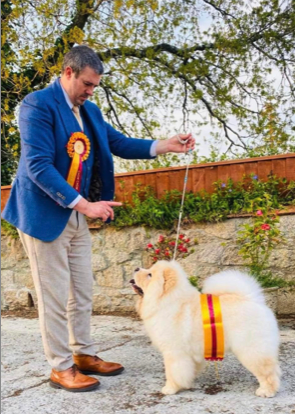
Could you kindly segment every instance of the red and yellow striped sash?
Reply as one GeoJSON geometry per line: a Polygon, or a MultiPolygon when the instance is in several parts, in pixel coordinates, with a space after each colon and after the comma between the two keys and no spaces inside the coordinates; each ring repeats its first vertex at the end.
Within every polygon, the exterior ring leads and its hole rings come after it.
{"type": "Polygon", "coordinates": [[[222,317],[221,308],[219,298],[220,297],[209,294],[201,294],[201,309],[203,322],[204,336],[204,358],[207,360],[222,360],[224,357],[224,337],[222,317]]]}

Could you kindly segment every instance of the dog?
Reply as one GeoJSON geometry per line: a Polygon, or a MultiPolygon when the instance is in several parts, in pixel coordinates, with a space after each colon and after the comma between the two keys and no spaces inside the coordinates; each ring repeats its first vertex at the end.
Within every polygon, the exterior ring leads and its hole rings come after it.
{"type": "MultiPolygon", "coordinates": [[[[184,271],[177,262],[158,261],[149,269],[137,268],[130,283],[139,297],[136,307],[139,314],[144,323],[147,332],[154,346],[162,353],[165,367],[166,383],[161,392],[166,395],[172,395],[181,390],[191,388],[194,379],[201,373],[205,363],[204,354],[204,335],[200,299],[200,293],[190,282],[184,271]]],[[[221,307],[224,333],[224,352],[232,351],[238,359],[257,379],[260,385],[255,394],[261,397],[273,397],[279,389],[281,372],[278,361],[279,339],[279,330],[275,316],[265,303],[264,297],[260,285],[250,276],[234,269],[218,273],[206,279],[201,293],[218,295],[221,307]]]]}

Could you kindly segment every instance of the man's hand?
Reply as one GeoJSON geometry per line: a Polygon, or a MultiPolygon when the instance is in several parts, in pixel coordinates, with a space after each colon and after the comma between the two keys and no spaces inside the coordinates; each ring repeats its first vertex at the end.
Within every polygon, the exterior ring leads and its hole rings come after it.
{"type": "Polygon", "coordinates": [[[169,152],[180,153],[185,153],[195,148],[195,140],[192,136],[192,134],[188,133],[190,134],[180,134],[176,135],[171,138],[166,140],[162,140],[158,141],[156,148],[156,151],[157,155],[161,154],[165,154],[169,152]],[[181,143],[180,141],[184,142],[186,143],[181,143]]]}
{"type": "Polygon", "coordinates": [[[114,218],[114,212],[112,207],[118,206],[122,206],[122,203],[118,202],[109,201],[89,202],[85,199],[83,198],[74,206],[74,210],[76,210],[84,214],[90,218],[94,219],[96,218],[100,218],[104,221],[106,221],[110,218],[112,221],[114,218]]]}

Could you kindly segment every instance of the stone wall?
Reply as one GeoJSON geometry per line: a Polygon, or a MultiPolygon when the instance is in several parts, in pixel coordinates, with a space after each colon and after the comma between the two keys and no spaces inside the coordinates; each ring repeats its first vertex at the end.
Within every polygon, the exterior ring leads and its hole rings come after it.
{"type": "MultiPolygon", "coordinates": [[[[142,228],[128,228],[121,230],[116,230],[110,226],[100,230],[91,230],[93,245],[93,270],[95,282],[94,286],[93,307],[96,312],[112,312],[116,311],[127,313],[134,310],[135,297],[128,283],[132,276],[133,270],[137,267],[148,267],[150,263],[149,255],[145,250],[147,243],[156,241],[159,235],[166,232],[142,228]]],[[[247,219],[238,218],[217,224],[196,224],[182,230],[190,239],[198,239],[198,245],[194,247],[195,252],[180,261],[189,276],[199,276],[201,284],[204,278],[224,269],[243,269],[243,264],[235,244],[238,229],[247,219]]],[[[37,305],[37,300],[31,276],[28,260],[18,239],[10,239],[6,236],[2,236],[2,298],[2,309],[11,309],[37,305]]],[[[272,255],[270,261],[270,267],[274,275],[283,277],[287,280],[295,280],[295,215],[281,216],[280,227],[286,238],[286,244],[281,246],[272,255]]],[[[279,291],[278,315],[295,314],[295,297],[294,292],[279,291]]]]}

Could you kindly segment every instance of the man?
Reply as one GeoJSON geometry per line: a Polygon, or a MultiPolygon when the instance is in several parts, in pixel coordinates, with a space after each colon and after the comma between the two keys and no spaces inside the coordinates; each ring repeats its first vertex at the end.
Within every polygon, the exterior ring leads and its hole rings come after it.
{"type": "Polygon", "coordinates": [[[52,368],[50,379],[50,386],[75,392],[88,391],[98,387],[100,381],[84,374],[103,375],[117,375],[123,371],[123,365],[101,360],[95,353],[95,348],[90,336],[90,320],[92,308],[91,240],[85,217],[98,218],[107,221],[114,218],[113,207],[122,205],[112,201],[114,194],[114,176],[112,154],[128,159],[147,159],[168,152],[183,152],[194,147],[195,142],[190,134],[177,136],[164,141],[156,141],[127,138],[104,121],[101,112],[97,106],[87,100],[99,84],[103,73],[103,67],[95,52],[86,46],[77,46],[65,55],[60,78],[43,90],[31,93],[24,100],[21,106],[19,120],[22,149],[17,175],[12,187],[10,198],[3,213],[3,217],[18,228],[21,240],[28,255],[38,299],[38,309],[45,355],[52,368]]]}

